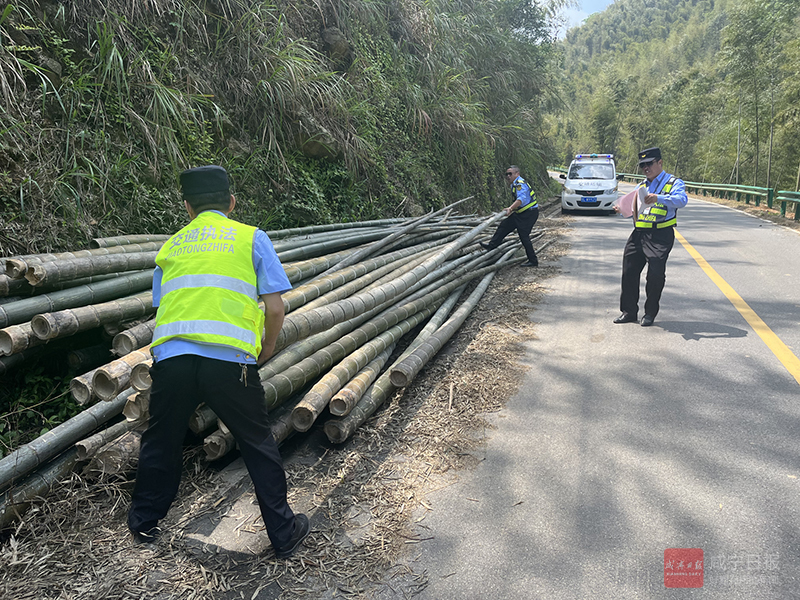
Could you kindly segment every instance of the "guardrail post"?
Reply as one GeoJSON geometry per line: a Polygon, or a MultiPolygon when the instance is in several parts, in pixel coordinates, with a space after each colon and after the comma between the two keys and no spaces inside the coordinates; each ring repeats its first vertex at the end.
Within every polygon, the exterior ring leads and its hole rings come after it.
{"type": "Polygon", "coordinates": [[[768,188],[767,193],[767,202],[768,208],[772,209],[773,205],[774,193],[774,188],[768,188]]]}
{"type": "Polygon", "coordinates": [[[781,205],[780,214],[781,218],[786,216],[786,207],[787,203],[784,199],[784,201],[781,201],[781,205]]]}

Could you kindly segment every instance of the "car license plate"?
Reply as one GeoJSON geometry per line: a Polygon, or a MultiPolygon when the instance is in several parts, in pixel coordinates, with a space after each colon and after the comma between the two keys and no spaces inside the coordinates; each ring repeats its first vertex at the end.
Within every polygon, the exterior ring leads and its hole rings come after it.
{"type": "Polygon", "coordinates": [[[594,202],[597,200],[593,197],[581,197],[580,202],[594,202]]]}

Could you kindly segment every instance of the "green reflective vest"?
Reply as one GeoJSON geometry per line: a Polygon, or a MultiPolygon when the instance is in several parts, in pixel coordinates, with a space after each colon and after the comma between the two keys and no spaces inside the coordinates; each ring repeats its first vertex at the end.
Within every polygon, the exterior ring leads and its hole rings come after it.
{"type": "MultiPolygon", "coordinates": [[[[665,221],[667,213],[667,208],[663,203],[655,202],[644,211],[636,214],[635,228],[657,228],[659,229],[676,226],[677,222],[677,217],[665,221]]],[[[671,176],[661,190],[656,193],[661,194],[668,194],[677,178],[675,176],[671,176]]],[[[645,179],[638,187],[646,186],[646,181],[645,179]]]]}
{"type": "Polygon", "coordinates": [[[201,343],[234,347],[258,358],[261,349],[265,315],[258,305],[257,278],[253,263],[253,244],[256,228],[228,219],[213,211],[204,211],[166,242],[156,257],[156,263],[162,270],[161,294],[151,348],[171,339],[179,338],[201,343]]]}

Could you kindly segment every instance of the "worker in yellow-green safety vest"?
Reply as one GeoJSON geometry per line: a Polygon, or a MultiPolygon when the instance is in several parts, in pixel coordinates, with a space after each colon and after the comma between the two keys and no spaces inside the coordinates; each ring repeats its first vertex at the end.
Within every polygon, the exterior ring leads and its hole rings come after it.
{"type": "Polygon", "coordinates": [[[165,516],[176,495],[182,472],[182,445],[190,417],[203,401],[232,432],[254,485],[260,511],[277,558],[291,556],[311,530],[307,516],[294,513],[288,504],[286,478],[278,448],[269,426],[265,397],[257,367],[271,356],[283,321],[284,309],[281,293],[292,288],[266,232],[227,218],[236,204],[225,169],[214,164],[184,171],[180,176],[184,205],[192,221],[166,241],[157,255],[153,281],[153,305],[158,307],[151,351],[153,359],[148,428],[142,436],[136,483],[128,516],[128,525],[137,542],[154,543],[160,531],[157,523],[165,516]]]}
{"type": "Polygon", "coordinates": [[[504,209],[507,216],[498,226],[489,243],[479,243],[484,249],[491,250],[498,247],[509,234],[516,229],[520,240],[525,250],[528,261],[521,266],[528,267],[538,267],[538,259],[530,237],[531,230],[538,219],[539,213],[538,203],[534,192],[527,182],[520,176],[519,166],[511,165],[505,171],[506,182],[510,184],[514,199],[511,205],[504,209]]]}
{"type": "Polygon", "coordinates": [[[664,171],[660,148],[652,147],[638,153],[639,165],[647,179],[639,186],[644,189],[637,197],[643,197],[643,201],[637,203],[633,212],[634,228],[624,248],[620,304],[621,315],[615,319],[614,323],[637,322],[641,271],[648,265],[644,314],[640,322],[641,326],[652,326],[660,307],[660,300],[665,282],[666,263],[674,242],[674,228],[677,223],[677,209],[684,207],[688,201],[684,181],[664,171]]]}

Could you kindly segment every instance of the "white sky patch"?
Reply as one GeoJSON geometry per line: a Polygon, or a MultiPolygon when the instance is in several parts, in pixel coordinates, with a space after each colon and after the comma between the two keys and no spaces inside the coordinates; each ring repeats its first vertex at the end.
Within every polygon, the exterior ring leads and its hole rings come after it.
{"type": "Polygon", "coordinates": [[[580,25],[591,14],[605,10],[606,7],[613,3],[614,0],[584,0],[575,8],[568,8],[561,12],[561,16],[566,24],[560,29],[558,37],[562,40],[565,35],[567,30],[580,25]]]}

